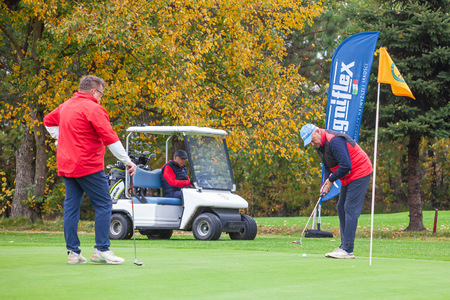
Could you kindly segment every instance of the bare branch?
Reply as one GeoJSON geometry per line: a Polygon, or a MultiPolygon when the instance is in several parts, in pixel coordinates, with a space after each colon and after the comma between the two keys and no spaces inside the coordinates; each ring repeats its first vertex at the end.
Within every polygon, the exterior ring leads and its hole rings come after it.
{"type": "Polygon", "coordinates": [[[0,23],[0,28],[1,30],[10,41],[16,50],[17,54],[17,58],[19,62],[22,62],[23,58],[24,60],[24,55],[22,51],[22,49],[19,45],[17,41],[12,34],[6,27],[5,25],[0,23]]]}

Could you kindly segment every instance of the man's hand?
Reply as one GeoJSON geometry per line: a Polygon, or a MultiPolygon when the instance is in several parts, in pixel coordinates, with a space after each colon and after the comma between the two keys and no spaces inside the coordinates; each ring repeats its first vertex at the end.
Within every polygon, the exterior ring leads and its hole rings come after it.
{"type": "Polygon", "coordinates": [[[136,164],[131,161],[126,165],[127,171],[128,172],[130,176],[134,176],[134,175],[136,171],[136,166],[137,168],[136,164]]]}
{"type": "Polygon", "coordinates": [[[333,183],[328,180],[330,179],[326,179],[326,180],[320,190],[320,194],[323,195],[324,195],[330,192],[331,186],[332,188],[333,183]]]}

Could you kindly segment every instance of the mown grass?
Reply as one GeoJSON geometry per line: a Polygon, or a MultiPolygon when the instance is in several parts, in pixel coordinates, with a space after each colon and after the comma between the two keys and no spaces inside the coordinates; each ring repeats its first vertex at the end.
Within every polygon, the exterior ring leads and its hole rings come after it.
{"type": "MultiPolygon", "coordinates": [[[[242,241],[238,243],[231,240],[227,234],[222,234],[220,243],[196,241],[191,232],[175,231],[170,241],[149,241],[146,237],[136,233],[137,240],[140,245],[179,249],[183,248],[208,249],[212,244],[219,249],[225,249],[263,251],[267,250],[283,252],[295,252],[301,250],[319,254],[334,248],[339,245],[339,221],[337,216],[324,216],[322,220],[322,230],[329,231],[334,234],[334,238],[329,239],[315,239],[303,238],[303,244],[300,248],[291,242],[299,239],[308,217],[255,218],[258,225],[258,235],[256,241],[242,241]]],[[[383,257],[414,257],[419,258],[425,256],[429,259],[439,259],[450,260],[450,254],[448,250],[450,242],[450,212],[445,211],[439,212],[436,234],[432,232],[434,221],[434,212],[425,211],[423,220],[427,231],[417,232],[405,231],[409,221],[408,213],[381,214],[375,215],[374,228],[374,247],[378,256],[383,257]]],[[[32,223],[27,219],[0,219],[0,226],[2,234],[0,236],[0,245],[46,246],[50,244],[58,244],[64,247],[63,226],[63,220],[46,220],[32,223]]],[[[355,245],[358,255],[369,256],[370,233],[370,215],[361,215],[359,222],[355,245]]],[[[94,221],[80,221],[79,230],[82,244],[91,244],[94,237],[94,221]]],[[[130,241],[111,241],[114,246],[125,247],[130,246],[130,241]]]]}
{"type": "MultiPolygon", "coordinates": [[[[405,231],[404,229],[408,226],[409,222],[408,212],[395,213],[389,214],[376,214],[374,218],[374,238],[423,237],[450,238],[450,211],[440,211],[438,214],[436,234],[432,232],[434,224],[435,211],[423,211],[423,223],[427,231],[417,232],[405,231]]],[[[291,236],[300,235],[309,217],[259,217],[255,218],[258,225],[258,233],[264,235],[282,235],[291,236]]],[[[0,231],[7,231],[58,232],[63,232],[63,220],[60,218],[53,220],[39,220],[33,223],[27,218],[0,218],[0,231]]],[[[322,216],[321,230],[332,232],[335,236],[339,236],[339,220],[337,216],[322,216]]],[[[357,237],[370,237],[371,216],[368,214],[363,214],[359,219],[357,237]]],[[[94,222],[81,220],[79,226],[79,232],[94,233],[94,222]]],[[[312,218],[308,227],[312,227],[312,218]]],[[[177,232],[174,234],[185,234],[182,232],[177,232]]]]}
{"type": "MultiPolygon", "coordinates": [[[[111,240],[111,249],[126,260],[124,264],[119,266],[87,264],[74,266],[65,265],[67,258],[61,220],[39,222],[32,224],[25,220],[0,219],[0,299],[122,299],[126,298],[141,299],[316,299],[448,299],[448,279],[450,275],[450,240],[448,230],[449,214],[444,212],[439,215],[438,232],[406,233],[402,230],[408,225],[407,213],[383,215],[376,215],[375,238],[373,242],[373,264],[369,267],[369,252],[370,240],[367,235],[370,216],[361,216],[360,235],[355,242],[355,260],[336,260],[325,258],[324,254],[339,245],[339,237],[324,239],[303,238],[303,245],[292,244],[299,236],[308,218],[256,218],[260,232],[254,241],[233,241],[224,233],[219,241],[196,241],[190,232],[177,231],[170,240],[149,240],[144,236],[136,235],[138,261],[144,262],[145,266],[139,267],[134,264],[134,240],[111,240]]],[[[82,253],[89,259],[95,240],[92,227],[93,222],[80,222],[80,236],[82,253]]],[[[322,230],[335,231],[338,227],[337,217],[324,217],[322,230]]],[[[430,229],[429,215],[426,211],[424,218],[425,226],[430,229]]]]}
{"type": "MultiPolygon", "coordinates": [[[[405,212],[388,214],[378,214],[374,215],[374,227],[373,234],[375,238],[421,237],[450,238],[450,211],[442,211],[438,212],[436,233],[432,233],[434,224],[435,211],[423,211],[423,224],[427,230],[420,232],[405,231],[409,223],[409,213],[405,212]]],[[[266,233],[296,235],[301,233],[309,217],[281,217],[277,218],[256,218],[261,233],[266,233]]],[[[332,232],[335,236],[339,236],[339,220],[337,216],[323,216],[321,219],[321,230],[332,232]]],[[[371,214],[363,214],[359,219],[358,224],[357,237],[370,237],[371,227],[371,214]]],[[[311,218],[308,228],[312,227],[312,220],[311,218]]]]}

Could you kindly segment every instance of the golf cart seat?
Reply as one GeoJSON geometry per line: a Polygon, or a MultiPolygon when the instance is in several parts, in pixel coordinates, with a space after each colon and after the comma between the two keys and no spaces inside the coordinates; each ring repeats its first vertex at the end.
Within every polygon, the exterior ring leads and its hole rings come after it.
{"type": "MultiPolygon", "coordinates": [[[[143,197],[147,202],[147,204],[151,204],[168,205],[172,205],[181,206],[182,204],[181,199],[177,198],[161,197],[143,197]]],[[[138,198],[134,197],[133,198],[133,203],[136,204],[142,204],[142,203],[138,198]]]]}
{"type": "MultiPolygon", "coordinates": [[[[154,189],[162,189],[161,180],[161,169],[157,169],[149,171],[144,170],[138,167],[134,176],[133,177],[133,186],[138,187],[154,189]]],[[[133,203],[138,204],[142,204],[142,200],[145,200],[148,204],[171,205],[182,206],[182,200],[178,198],[160,197],[141,197],[139,200],[137,197],[133,197],[133,203]]]]}

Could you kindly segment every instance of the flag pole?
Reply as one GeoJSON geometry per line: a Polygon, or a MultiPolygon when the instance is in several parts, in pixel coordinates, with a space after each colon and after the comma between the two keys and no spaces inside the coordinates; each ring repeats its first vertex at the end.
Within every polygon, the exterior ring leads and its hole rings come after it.
{"type": "Polygon", "coordinates": [[[380,91],[380,83],[378,83],[377,99],[376,114],[375,135],[374,155],[373,172],[372,194],[371,213],[371,225],[370,246],[370,252],[369,265],[372,265],[372,259],[373,237],[374,209],[375,197],[376,169],[377,163],[377,141],[378,137],[379,117],[379,113],[380,91]]]}

